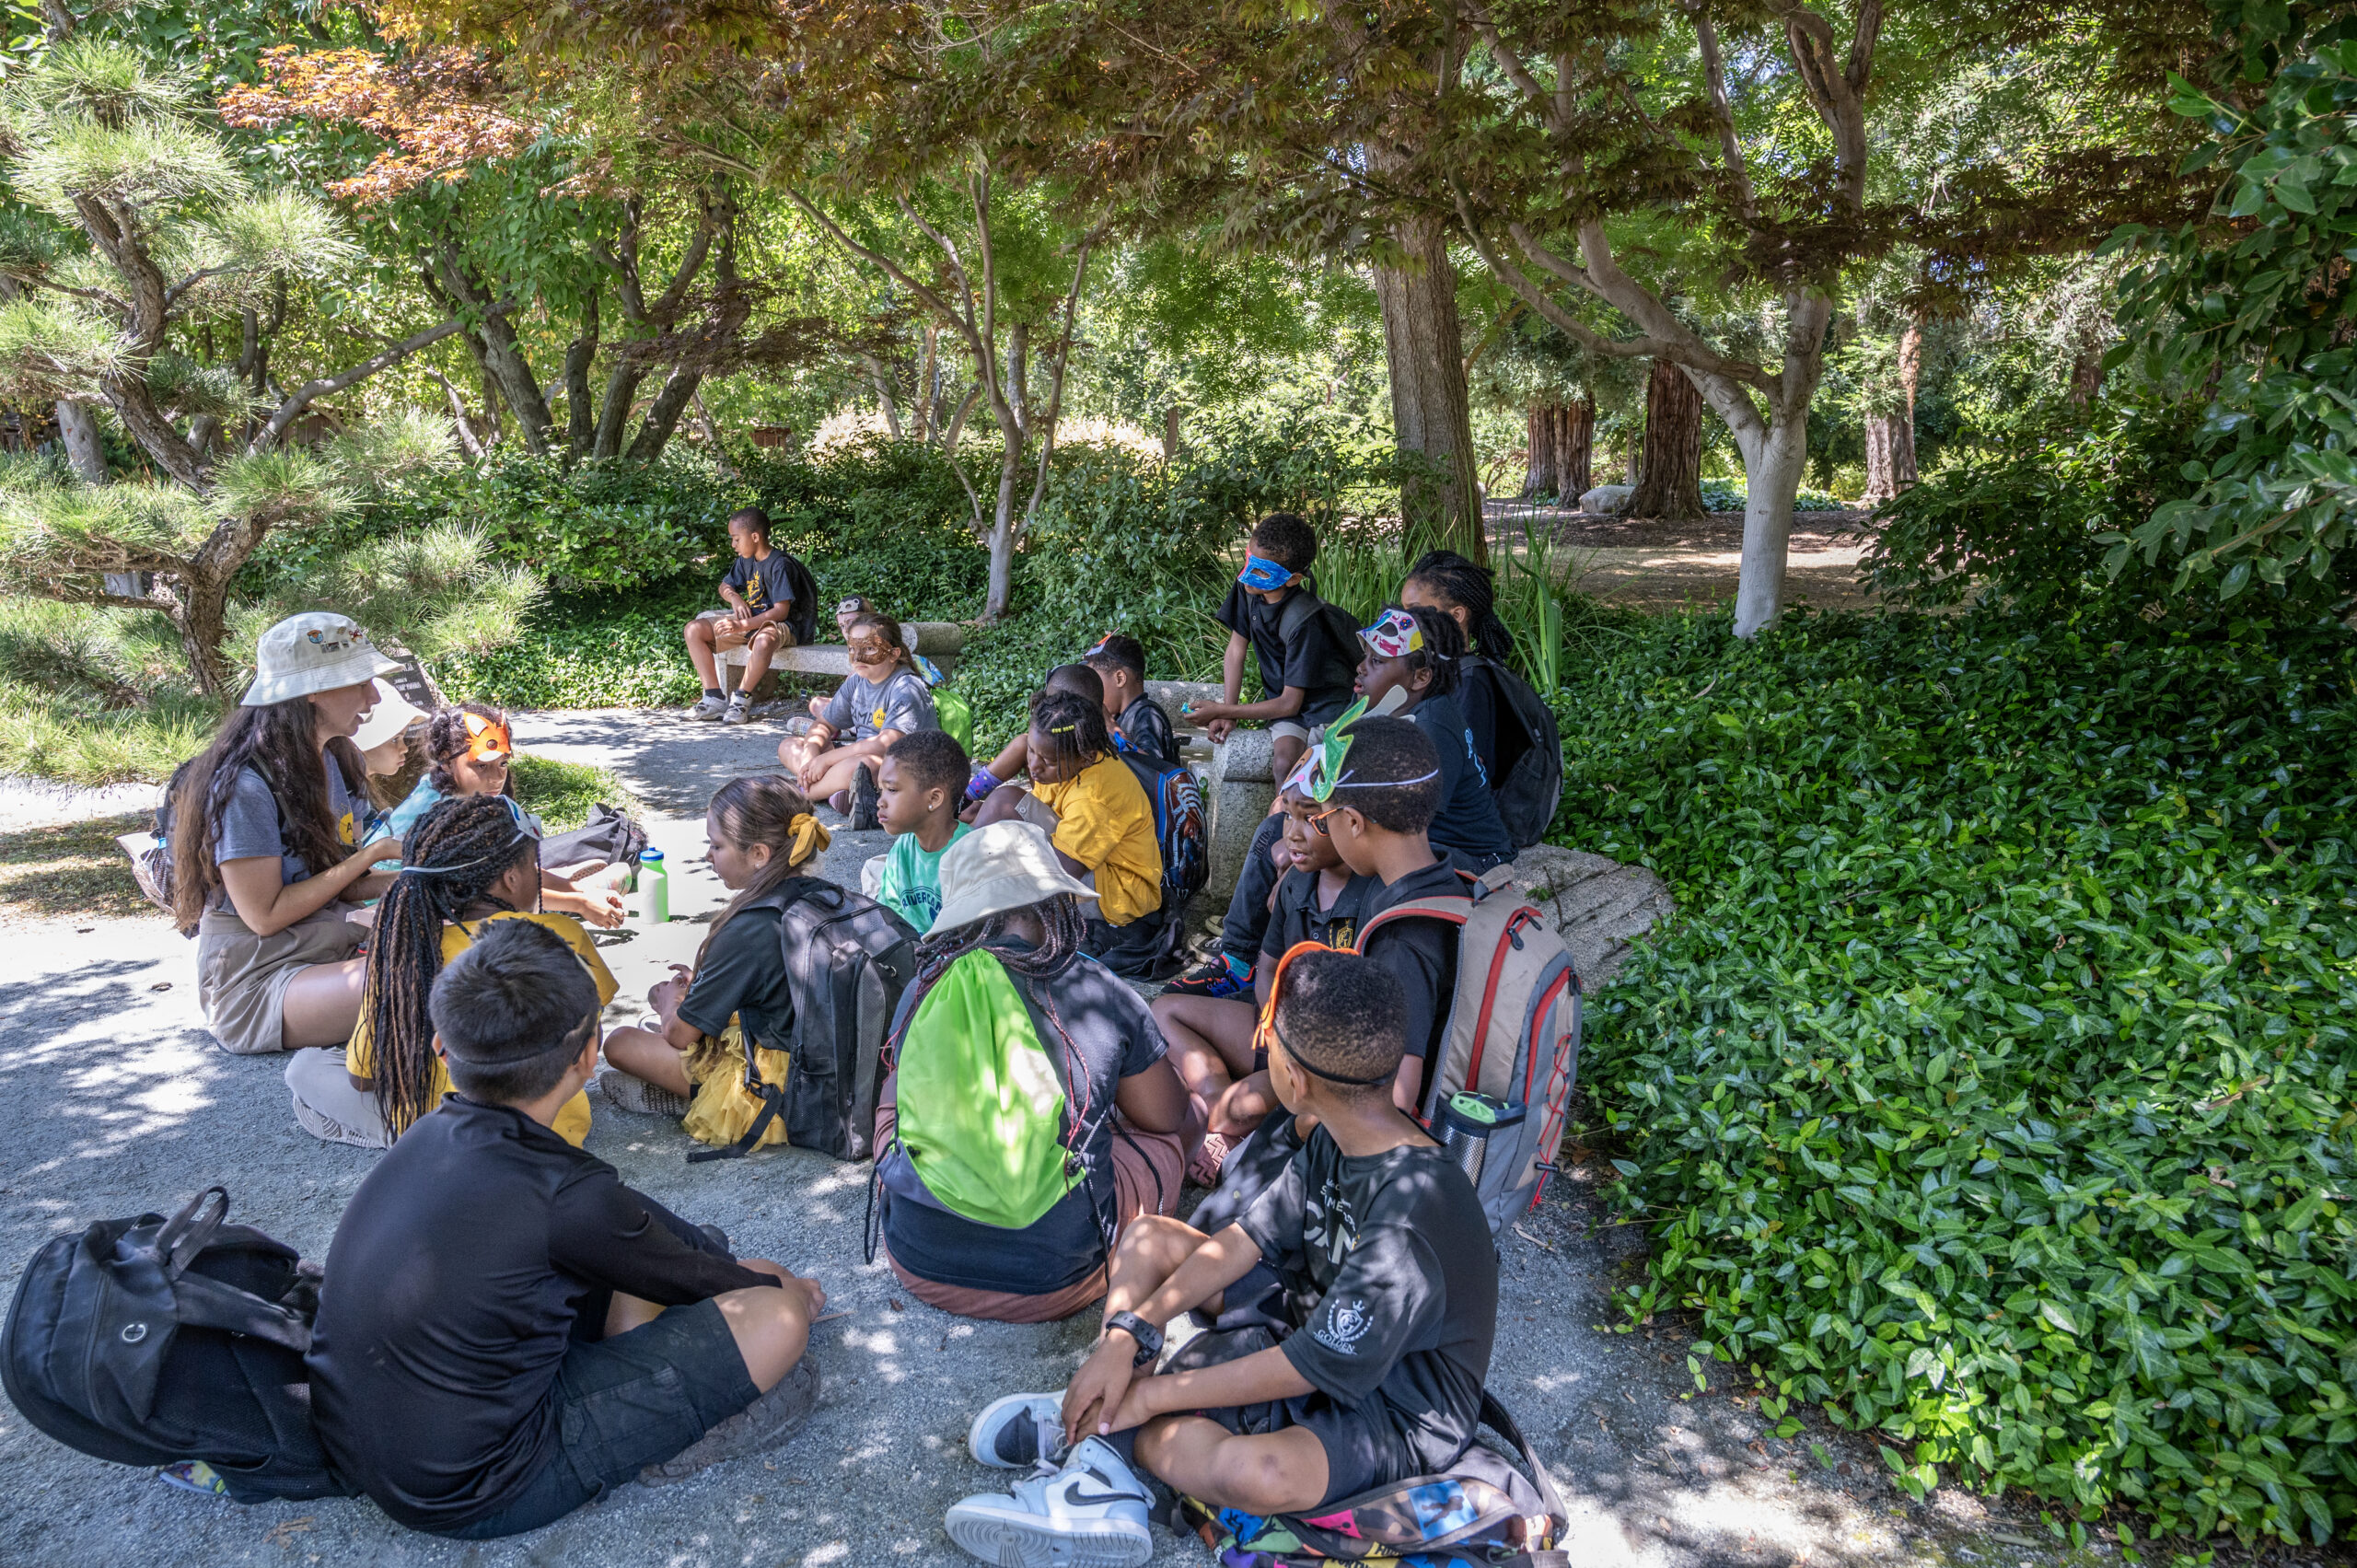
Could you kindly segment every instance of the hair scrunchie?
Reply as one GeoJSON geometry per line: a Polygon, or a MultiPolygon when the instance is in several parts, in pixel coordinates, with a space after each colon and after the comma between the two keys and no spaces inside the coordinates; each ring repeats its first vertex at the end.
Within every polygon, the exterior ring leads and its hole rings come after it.
{"type": "Polygon", "coordinates": [[[807,812],[794,816],[789,824],[791,837],[787,858],[788,867],[798,867],[809,862],[827,848],[830,842],[830,830],[812,814],[807,812]]]}

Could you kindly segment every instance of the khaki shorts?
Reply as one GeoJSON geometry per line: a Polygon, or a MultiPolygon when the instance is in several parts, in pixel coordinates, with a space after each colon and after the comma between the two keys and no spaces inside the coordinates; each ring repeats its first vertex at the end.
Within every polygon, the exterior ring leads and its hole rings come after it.
{"type": "MultiPolygon", "coordinates": [[[[747,646],[748,638],[740,634],[715,634],[714,641],[715,649],[726,651],[747,646]]],[[[793,633],[788,625],[779,621],[764,629],[775,635],[777,647],[795,646],[793,633]]],[[[702,621],[714,621],[736,615],[734,610],[702,610],[694,619],[702,621]]]]}
{"type": "Polygon", "coordinates": [[[345,905],[334,904],[270,936],[256,935],[233,911],[213,910],[202,915],[197,941],[199,998],[208,1028],[224,1049],[238,1055],[283,1051],[284,996],[296,975],[306,968],[342,962],[354,957],[367,934],[345,917],[345,905]]]}
{"type": "Polygon", "coordinates": [[[1306,726],[1293,720],[1276,720],[1270,725],[1270,733],[1280,738],[1290,738],[1300,741],[1306,747],[1318,745],[1322,738],[1325,728],[1324,725],[1306,726]]]}

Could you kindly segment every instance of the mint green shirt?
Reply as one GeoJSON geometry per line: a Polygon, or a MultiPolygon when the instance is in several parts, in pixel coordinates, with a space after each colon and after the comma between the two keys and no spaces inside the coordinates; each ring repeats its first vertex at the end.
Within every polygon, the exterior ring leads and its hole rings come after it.
{"type": "Polygon", "coordinates": [[[924,852],[914,833],[897,835],[889,850],[877,896],[878,902],[900,914],[921,935],[929,930],[943,906],[938,876],[939,862],[949,847],[971,830],[959,822],[941,852],[924,852]]]}

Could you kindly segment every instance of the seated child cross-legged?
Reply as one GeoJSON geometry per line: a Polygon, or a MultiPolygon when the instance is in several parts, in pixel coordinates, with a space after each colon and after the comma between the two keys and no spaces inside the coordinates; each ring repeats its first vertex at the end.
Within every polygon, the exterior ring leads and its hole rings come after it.
{"type": "Polygon", "coordinates": [[[853,620],[848,636],[849,675],[829,701],[807,735],[780,742],[777,756],[811,800],[826,800],[838,811],[853,817],[854,828],[863,826],[854,809],[855,796],[873,790],[878,759],[903,734],[939,727],[932,698],[923,675],[911,665],[900,624],[889,616],[869,611],[853,620]]]}
{"type": "MultiPolygon", "coordinates": [[[[399,874],[377,912],[360,1018],[346,1047],[296,1051],[284,1074],[298,1123],[321,1140],[385,1149],[451,1092],[451,1081],[433,1046],[427,1002],[437,975],[494,922],[529,921],[554,932],[576,957],[602,1005],[615,995],[617,983],[581,925],[569,916],[541,912],[538,840],[495,796],[471,795],[443,800],[409,830],[399,874]]],[[[577,1148],[588,1136],[592,1115],[586,1093],[562,1104],[551,1121],[555,1133],[577,1148]]]]}
{"type": "Polygon", "coordinates": [[[942,908],[917,956],[917,976],[904,993],[887,1041],[892,1071],[880,1096],[875,1140],[883,1252],[897,1279],[923,1302],[958,1315],[1009,1322],[1050,1322],[1083,1309],[1104,1290],[1106,1259],[1123,1230],[1144,1215],[1171,1214],[1179,1197],[1186,1098],[1144,1001],[1084,951],[1083,904],[1095,897],[1064,868],[1040,828],[1007,821],[977,830],[950,846],[939,863],[942,908]]]}
{"type": "Polygon", "coordinates": [[[550,1121],[586,1084],[598,1060],[599,1005],[588,973],[556,934],[526,921],[495,922],[436,979],[429,1006],[437,1049],[457,1092],[411,1128],[362,1182],[338,1223],[307,1362],[318,1434],[331,1463],[401,1525],[450,1538],[485,1539],[540,1527],[629,1480],[672,1481],[712,1463],[774,1446],[812,1408],[819,1379],[802,1355],[825,1293],[770,1260],[733,1259],[724,1242],[623,1185],[613,1168],[556,1136],[550,1121]]]}
{"type": "Polygon", "coordinates": [[[938,729],[904,735],[887,750],[879,769],[878,825],[895,836],[886,856],[875,900],[900,915],[920,935],[930,929],[942,906],[938,866],[948,847],[972,830],[958,819],[970,768],[966,752],[954,738],[938,729]]]}
{"type": "Polygon", "coordinates": [[[1152,803],[1132,770],[1112,749],[1100,700],[1067,691],[1048,690],[1032,699],[1026,745],[1032,786],[1028,791],[1005,786],[993,792],[976,814],[976,825],[1022,819],[1051,834],[1055,854],[1065,869],[1098,897],[1090,924],[1088,952],[1102,954],[1112,943],[1112,931],[1159,913],[1163,866],[1152,803]]]}
{"type": "Polygon", "coordinates": [[[1368,883],[1345,865],[1316,818],[1323,807],[1306,795],[1300,768],[1281,793],[1283,849],[1292,862],[1274,890],[1255,971],[1253,997],[1217,997],[1167,991],[1151,1005],[1169,1047],[1170,1059],[1189,1089],[1194,1125],[1204,1129],[1202,1142],[1190,1161],[1188,1175],[1201,1186],[1213,1186],[1228,1149],[1254,1130],[1275,1106],[1254,1046],[1260,1011],[1268,997],[1270,980],[1281,957],[1302,941],[1347,949],[1353,945],[1357,917],[1368,883]]]}
{"type": "Polygon", "coordinates": [[[1028,1469],[1043,1459],[1058,1469],[954,1504],[945,1521],[954,1541],[987,1562],[1073,1560],[1143,1564],[1152,1552],[1141,1469],[1203,1504],[1263,1516],[1306,1513],[1377,1486],[1450,1470],[1474,1440],[1495,1330],[1499,1262],[1477,1194],[1452,1157],[1393,1107],[1387,1085],[1403,1061],[1403,1003],[1399,984],[1373,959],[1306,947],[1290,955],[1277,981],[1268,1032],[1271,1081],[1284,1108],[1310,1131],[1288,1165],[1233,1221],[1210,1236],[1171,1218],[1143,1221],[1122,1240],[1110,1274],[1101,1341],[1062,1395],[1015,1395],[994,1401],[971,1424],[970,1451],[982,1464],[1028,1469]],[[1190,1309],[1210,1325],[1163,1373],[1153,1370],[1168,1323],[1190,1309]]]}
{"type": "MultiPolygon", "coordinates": [[[[1029,738],[1028,729],[1010,739],[992,761],[972,769],[968,797],[975,808],[967,813],[970,820],[978,819],[980,805],[993,791],[1029,771],[1029,738]]],[[[1043,691],[1072,692],[1094,703],[1104,703],[1106,689],[1098,670],[1088,663],[1059,665],[1051,670],[1040,686],[1043,691]]]]}
{"type": "MultiPolygon", "coordinates": [[[[733,780],[715,793],[706,815],[707,853],[716,877],[735,895],[714,919],[691,966],[673,965],[673,977],[656,985],[649,996],[654,1028],[624,1027],[608,1034],[599,1087],[619,1109],[683,1118],[690,1136],[714,1146],[731,1144],[749,1132],[763,1104],[743,1083],[744,1045],[750,1037],[765,1084],[784,1086],[795,1016],[792,994],[781,951],[782,888],[824,850],[830,839],[799,790],[781,777],[760,775],[733,780]]],[[[785,1122],[773,1119],[762,1132],[761,1147],[787,1143],[785,1122]]]]}

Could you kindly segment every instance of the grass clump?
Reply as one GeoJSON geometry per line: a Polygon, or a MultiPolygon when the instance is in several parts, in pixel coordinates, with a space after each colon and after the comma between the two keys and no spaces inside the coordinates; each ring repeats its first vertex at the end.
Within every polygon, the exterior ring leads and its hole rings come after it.
{"type": "Polygon", "coordinates": [[[2357,1518],[2357,855],[2351,842],[2357,641],[2330,623],[2301,631],[1892,616],[1800,618],[1747,645],[1717,621],[1664,620],[1573,675],[1562,840],[1661,871],[1682,915],[1600,1001],[1585,1078],[1619,1147],[1622,1201],[1652,1225],[1649,1279],[1623,1295],[1632,1315],[1681,1307],[1698,1315],[1706,1353],[1754,1370],[1771,1420],[1803,1400],[1879,1437],[1901,1485],[1919,1496],[1945,1474],[1984,1490],[2017,1486],[2073,1504],[2083,1518],[2131,1509],[2162,1530],[2325,1540],[2357,1518]]]}

